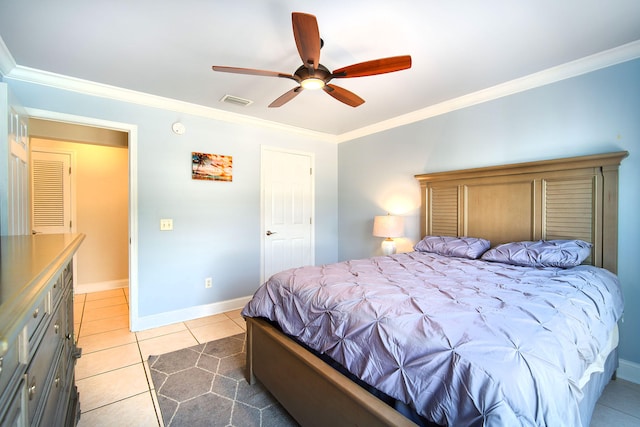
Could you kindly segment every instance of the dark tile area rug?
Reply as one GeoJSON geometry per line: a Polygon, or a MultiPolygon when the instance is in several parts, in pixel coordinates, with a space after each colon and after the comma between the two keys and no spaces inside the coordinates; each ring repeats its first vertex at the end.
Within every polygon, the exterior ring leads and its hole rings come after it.
{"type": "Polygon", "coordinates": [[[245,379],[244,374],[246,351],[245,334],[239,334],[234,336],[191,347],[162,355],[149,357],[149,366],[165,427],[231,426],[236,427],[254,426],[265,427],[299,426],[267,390],[260,384],[249,385],[245,379]]]}

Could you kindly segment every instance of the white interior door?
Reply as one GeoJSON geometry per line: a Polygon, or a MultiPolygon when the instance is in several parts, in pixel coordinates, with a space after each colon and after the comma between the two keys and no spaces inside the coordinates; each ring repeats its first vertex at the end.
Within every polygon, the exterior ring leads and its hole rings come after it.
{"type": "Polygon", "coordinates": [[[67,233],[72,231],[71,210],[71,155],[67,153],[46,152],[33,150],[32,155],[32,216],[33,224],[32,229],[33,233],[67,233]]]}
{"type": "Polygon", "coordinates": [[[277,150],[263,147],[262,154],[263,224],[263,272],[262,282],[281,270],[314,263],[313,234],[313,154],[277,150]]]}

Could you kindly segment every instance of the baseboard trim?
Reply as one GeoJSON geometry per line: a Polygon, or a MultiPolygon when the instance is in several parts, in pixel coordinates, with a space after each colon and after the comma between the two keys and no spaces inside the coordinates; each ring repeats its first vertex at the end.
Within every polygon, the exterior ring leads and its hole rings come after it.
{"type": "Polygon", "coordinates": [[[129,284],[129,279],[122,279],[118,280],[99,282],[84,284],[74,284],[74,294],[80,294],[98,292],[116,289],[124,288],[128,288],[129,284]]]}
{"type": "Polygon", "coordinates": [[[155,315],[139,317],[136,320],[132,318],[130,324],[131,330],[135,332],[167,325],[186,321],[239,309],[243,307],[251,300],[252,296],[248,296],[239,298],[203,305],[191,307],[184,309],[160,313],[155,315]]]}
{"type": "Polygon", "coordinates": [[[617,377],[635,383],[640,384],[640,364],[622,359],[619,359],[619,367],[617,371],[617,377]]]}

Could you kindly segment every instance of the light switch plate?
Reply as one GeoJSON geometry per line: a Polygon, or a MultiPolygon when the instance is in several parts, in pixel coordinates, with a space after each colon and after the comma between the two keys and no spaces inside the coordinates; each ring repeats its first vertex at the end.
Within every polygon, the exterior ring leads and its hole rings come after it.
{"type": "Polygon", "coordinates": [[[172,219],[161,219],[160,222],[160,230],[163,231],[168,231],[173,230],[173,223],[172,219]]]}

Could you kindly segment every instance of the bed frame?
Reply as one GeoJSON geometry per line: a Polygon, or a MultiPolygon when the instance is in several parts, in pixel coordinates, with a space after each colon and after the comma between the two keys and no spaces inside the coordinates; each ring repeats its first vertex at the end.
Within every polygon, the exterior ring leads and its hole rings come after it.
{"type": "MultiPolygon", "coordinates": [[[[618,166],[628,153],[624,151],[612,153],[418,175],[422,196],[421,235],[475,236],[490,239],[492,246],[509,241],[548,239],[581,239],[593,244],[592,254],[585,262],[617,272],[618,166]]],[[[247,380],[253,384],[257,378],[278,400],[297,421],[304,426],[348,425],[373,426],[410,426],[415,424],[356,384],[262,319],[247,318],[247,380]]],[[[600,392],[609,378],[603,378],[598,385],[600,392]]]]}

